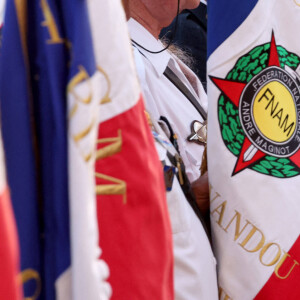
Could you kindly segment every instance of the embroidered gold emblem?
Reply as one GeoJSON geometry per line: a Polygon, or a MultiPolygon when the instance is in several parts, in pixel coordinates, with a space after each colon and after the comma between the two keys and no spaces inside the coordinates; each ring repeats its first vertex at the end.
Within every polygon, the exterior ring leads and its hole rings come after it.
{"type": "Polygon", "coordinates": [[[36,282],[36,289],[33,295],[29,297],[26,297],[23,299],[28,300],[34,300],[38,298],[40,296],[42,285],[40,276],[38,272],[32,269],[26,269],[20,273],[19,276],[20,277],[20,281],[24,284],[27,282],[32,280],[36,282]]]}
{"type": "MultiPolygon", "coordinates": [[[[126,182],[120,179],[116,178],[97,172],[94,173],[97,178],[110,182],[105,184],[96,184],[96,195],[119,195],[123,196],[123,204],[127,204],[127,186],[126,182]]],[[[97,150],[96,155],[96,161],[109,157],[121,152],[123,143],[122,134],[121,130],[118,130],[118,136],[116,137],[98,139],[97,144],[109,144],[97,150]]]]}

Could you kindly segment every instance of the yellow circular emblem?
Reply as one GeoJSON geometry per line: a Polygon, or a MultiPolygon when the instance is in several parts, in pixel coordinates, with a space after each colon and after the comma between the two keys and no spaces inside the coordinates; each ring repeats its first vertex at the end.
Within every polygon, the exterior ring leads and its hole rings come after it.
{"type": "Polygon", "coordinates": [[[253,104],[253,114],[254,120],[259,131],[268,139],[277,143],[283,143],[289,140],[293,135],[297,126],[297,110],[291,93],[285,85],[278,81],[271,81],[262,87],[256,95],[253,104]]]}

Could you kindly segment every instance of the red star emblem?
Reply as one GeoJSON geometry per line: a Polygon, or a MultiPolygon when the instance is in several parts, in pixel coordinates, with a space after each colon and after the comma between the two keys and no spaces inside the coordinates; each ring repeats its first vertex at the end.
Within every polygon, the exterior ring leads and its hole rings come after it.
{"type": "MultiPolygon", "coordinates": [[[[245,134],[245,138],[238,158],[232,175],[234,175],[257,162],[266,156],[267,154],[260,150],[255,148],[249,138],[245,134]],[[248,160],[247,157],[252,157],[248,160]]],[[[213,82],[224,95],[229,98],[233,105],[238,109],[240,102],[242,94],[247,84],[230,80],[209,76],[213,82]]],[[[277,50],[277,46],[275,40],[274,34],[272,33],[271,45],[270,46],[269,59],[267,67],[275,66],[281,68],[280,64],[279,57],[277,50]]],[[[298,167],[300,167],[300,151],[298,151],[288,158],[298,167]]]]}

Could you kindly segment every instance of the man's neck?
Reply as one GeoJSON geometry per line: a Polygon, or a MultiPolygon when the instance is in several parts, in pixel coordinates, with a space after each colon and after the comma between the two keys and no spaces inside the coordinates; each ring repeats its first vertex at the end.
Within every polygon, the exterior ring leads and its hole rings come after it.
{"type": "Polygon", "coordinates": [[[134,19],[139,23],[146,29],[157,39],[159,39],[159,35],[161,30],[164,26],[160,24],[160,21],[155,18],[141,1],[135,0],[130,0],[130,17],[134,19]]]}

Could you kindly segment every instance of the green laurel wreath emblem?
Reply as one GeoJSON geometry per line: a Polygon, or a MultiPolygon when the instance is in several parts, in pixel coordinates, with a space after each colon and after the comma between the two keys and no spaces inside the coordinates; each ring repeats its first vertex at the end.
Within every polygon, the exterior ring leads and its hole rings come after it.
{"type": "MultiPolygon", "coordinates": [[[[224,142],[229,151],[237,157],[239,156],[244,141],[245,135],[240,122],[238,109],[232,103],[222,92],[218,100],[218,115],[221,134],[224,142]]],[[[234,67],[229,72],[226,77],[226,79],[244,83],[248,83],[254,76],[258,74],[267,67],[269,56],[270,42],[256,47],[246,54],[238,59],[234,67]]],[[[289,178],[300,174],[300,169],[288,158],[280,158],[268,155],[266,156],[249,167],[251,169],[263,174],[281,178],[289,178]]],[[[300,63],[300,57],[293,53],[289,52],[281,46],[277,46],[280,64],[283,69],[285,65],[287,65],[294,70],[297,68],[300,63]]]]}

